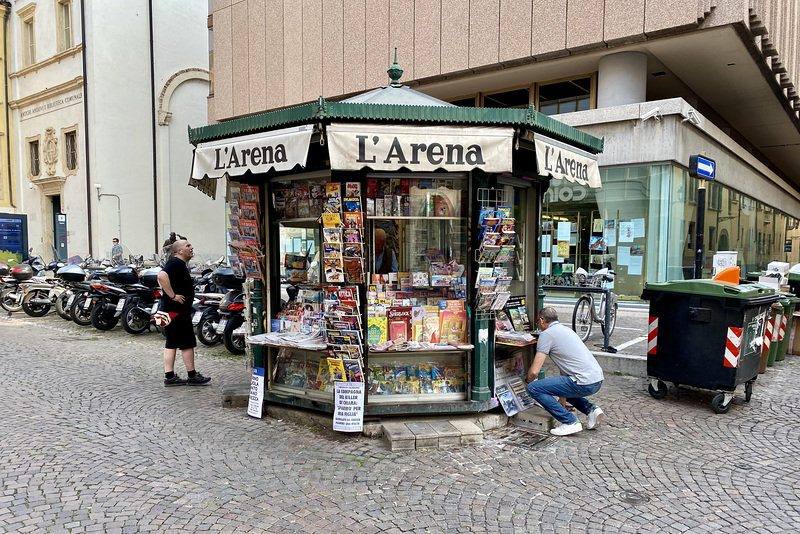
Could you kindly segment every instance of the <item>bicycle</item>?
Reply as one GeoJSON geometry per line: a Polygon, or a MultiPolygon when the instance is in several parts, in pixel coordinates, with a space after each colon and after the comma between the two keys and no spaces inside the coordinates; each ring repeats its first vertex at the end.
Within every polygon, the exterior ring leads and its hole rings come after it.
{"type": "MultiPolygon", "coordinates": [[[[572,321],[572,327],[582,341],[586,341],[591,333],[592,327],[595,322],[599,323],[604,336],[606,332],[605,316],[606,310],[606,293],[602,292],[597,306],[595,306],[595,299],[593,293],[582,295],[575,304],[572,321]]],[[[613,281],[615,273],[606,268],[598,270],[592,277],[582,269],[575,273],[579,285],[585,286],[591,281],[595,287],[605,288],[606,284],[613,281]]],[[[618,308],[617,295],[611,291],[610,295],[611,305],[609,319],[608,338],[612,335],[615,327],[618,308]]]]}

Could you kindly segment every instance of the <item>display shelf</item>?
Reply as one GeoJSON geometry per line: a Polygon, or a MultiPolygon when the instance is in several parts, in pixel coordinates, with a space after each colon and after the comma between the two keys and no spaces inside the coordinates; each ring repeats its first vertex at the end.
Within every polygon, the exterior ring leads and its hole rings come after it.
{"type": "Polygon", "coordinates": [[[327,346],[316,348],[304,347],[293,345],[285,345],[270,343],[260,343],[252,342],[245,337],[245,342],[250,345],[255,346],[259,346],[275,348],[280,349],[286,349],[301,350],[309,352],[327,353],[327,346]]]}
{"type": "Polygon", "coordinates": [[[429,217],[421,216],[366,216],[367,219],[378,220],[444,220],[460,220],[465,218],[463,217],[445,217],[427,216],[429,217]]]}
{"type": "Polygon", "coordinates": [[[436,402],[459,401],[464,400],[468,397],[466,392],[461,392],[457,393],[442,393],[420,394],[393,394],[389,395],[375,394],[368,394],[368,402],[371,404],[394,404],[404,402],[436,402]]]}
{"type": "Polygon", "coordinates": [[[282,219],[274,221],[273,222],[274,225],[292,226],[298,226],[311,227],[319,225],[319,217],[310,217],[306,218],[282,219]]]}
{"type": "Polygon", "coordinates": [[[473,348],[458,348],[454,347],[447,349],[419,350],[391,351],[384,351],[368,350],[368,356],[375,357],[381,356],[406,355],[416,355],[439,354],[466,353],[475,349],[473,348]]]}
{"type": "Polygon", "coordinates": [[[277,384],[272,382],[269,391],[275,394],[285,394],[297,396],[302,396],[310,398],[330,401],[335,396],[333,392],[306,389],[301,387],[291,386],[284,384],[277,384]]]}

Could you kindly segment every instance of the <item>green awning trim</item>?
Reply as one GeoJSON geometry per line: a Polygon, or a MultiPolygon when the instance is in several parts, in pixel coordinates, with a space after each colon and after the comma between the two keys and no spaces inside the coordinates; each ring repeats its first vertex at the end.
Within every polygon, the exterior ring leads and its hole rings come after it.
{"type": "Polygon", "coordinates": [[[535,110],[533,106],[526,109],[423,106],[329,102],[320,97],[317,102],[236,119],[216,124],[195,128],[189,128],[189,140],[193,145],[290,126],[313,123],[327,124],[333,121],[397,123],[432,125],[504,126],[525,128],[569,144],[595,154],[603,151],[604,139],[595,137],[558,121],[535,110]]]}

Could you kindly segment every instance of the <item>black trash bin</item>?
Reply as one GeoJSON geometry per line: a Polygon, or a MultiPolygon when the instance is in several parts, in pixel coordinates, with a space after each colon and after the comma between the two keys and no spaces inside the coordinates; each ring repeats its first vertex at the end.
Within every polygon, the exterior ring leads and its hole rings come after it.
{"type": "Polygon", "coordinates": [[[647,368],[650,381],[649,392],[655,398],[664,398],[668,392],[665,382],[718,391],[712,402],[712,407],[716,413],[727,413],[735,389],[739,384],[745,383],[745,400],[750,401],[754,382],[758,375],[762,342],[771,304],[779,298],[774,289],[758,284],[735,285],[706,280],[688,280],[646,284],[641,298],[650,301],[647,368]]]}

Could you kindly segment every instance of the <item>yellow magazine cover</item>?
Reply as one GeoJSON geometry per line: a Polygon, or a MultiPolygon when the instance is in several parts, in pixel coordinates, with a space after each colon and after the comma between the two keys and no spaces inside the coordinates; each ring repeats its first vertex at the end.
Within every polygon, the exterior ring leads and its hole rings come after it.
{"type": "Polygon", "coordinates": [[[344,368],[343,361],[337,358],[327,358],[328,367],[329,367],[331,376],[333,381],[346,381],[345,369],[344,368]]]}

